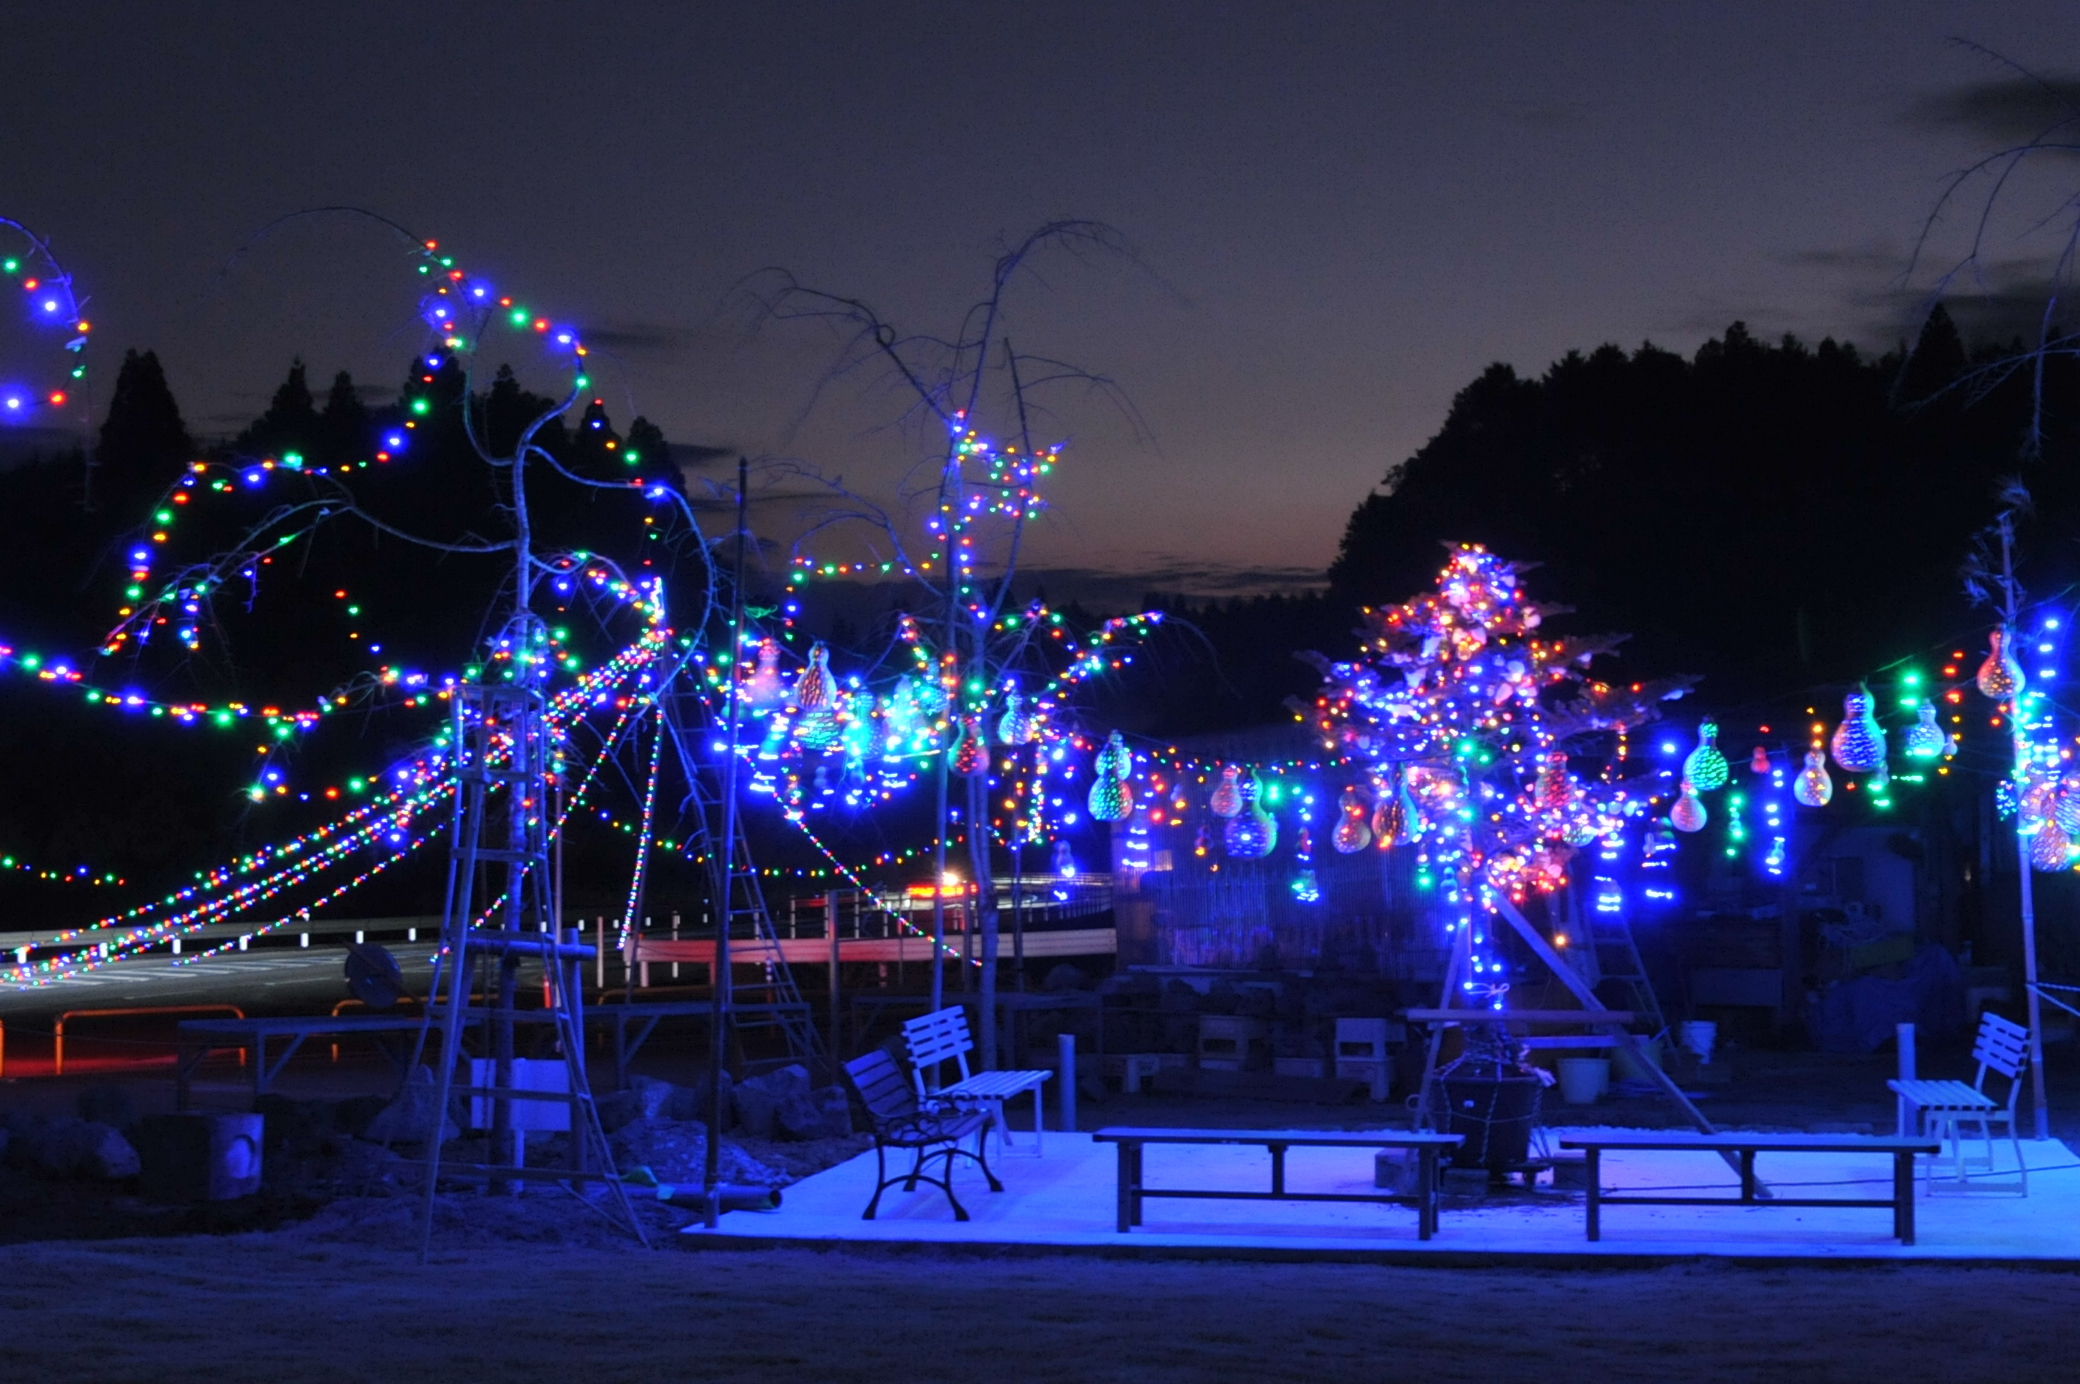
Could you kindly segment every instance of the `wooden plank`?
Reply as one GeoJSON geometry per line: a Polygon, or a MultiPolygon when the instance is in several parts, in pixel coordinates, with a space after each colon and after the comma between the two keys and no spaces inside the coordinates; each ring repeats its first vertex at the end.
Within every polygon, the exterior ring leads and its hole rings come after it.
{"type": "Polygon", "coordinates": [[[1629,1132],[1604,1135],[1563,1136],[1558,1142],[1563,1149],[1676,1151],[1837,1152],[1869,1152],[1935,1154],[1943,1147],[1938,1140],[1908,1136],[1878,1135],[1728,1133],[1694,1134],[1677,1131],[1657,1134],[1629,1132]]]}
{"type": "Polygon", "coordinates": [[[1463,1135],[1407,1131],[1368,1131],[1344,1132],[1279,1130],[1231,1130],[1152,1127],[1106,1127],[1092,1134],[1094,1142],[1117,1142],[1263,1145],[1280,1144],[1299,1147],[1415,1148],[1456,1146],[1463,1143],[1463,1135]]]}

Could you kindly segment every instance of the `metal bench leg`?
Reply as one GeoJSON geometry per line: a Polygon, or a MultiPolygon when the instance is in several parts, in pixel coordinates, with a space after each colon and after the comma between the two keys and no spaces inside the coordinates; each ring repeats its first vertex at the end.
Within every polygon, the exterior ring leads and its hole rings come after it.
{"type": "Polygon", "coordinates": [[[1133,1141],[1123,1140],[1117,1144],[1116,1231],[1123,1234],[1129,1231],[1135,1218],[1133,1141]]]}
{"type": "Polygon", "coordinates": [[[1435,1147],[1425,1146],[1418,1150],[1419,1172],[1418,1184],[1419,1208],[1419,1239],[1427,1241],[1436,1233],[1438,1226],[1439,1205],[1438,1184],[1438,1155],[1435,1147]]]}
{"type": "Polygon", "coordinates": [[[1586,1150],[1586,1168],[1587,1188],[1586,1219],[1587,1239],[1592,1242],[1600,1241],[1600,1156],[1602,1151],[1598,1148],[1592,1147],[1586,1150]]]}
{"type": "Polygon", "coordinates": [[[1913,1169],[1914,1155],[1910,1153],[1895,1154],[1894,1187],[1894,1224],[1895,1234],[1902,1244],[1910,1246],[1915,1242],[1914,1215],[1914,1176],[1913,1169]]]}

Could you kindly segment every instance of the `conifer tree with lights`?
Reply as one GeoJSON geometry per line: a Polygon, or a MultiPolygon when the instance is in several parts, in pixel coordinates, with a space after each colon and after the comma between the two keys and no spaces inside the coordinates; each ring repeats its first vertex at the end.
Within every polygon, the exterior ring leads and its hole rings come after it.
{"type": "Polygon", "coordinates": [[[1327,750],[1350,768],[1352,792],[1369,793],[1394,830],[1373,829],[1382,848],[1411,841],[1418,853],[1417,884],[1437,890],[1464,936],[1462,989],[1471,1002],[1501,1008],[1508,970],[1488,948],[1486,918],[1502,897],[1515,903],[1564,888],[1576,853],[1597,843],[1609,850],[1631,822],[1648,813],[1654,786],[1647,767],[1628,759],[1627,736],[1659,715],[1659,703],[1682,696],[1696,680],[1679,676],[1639,682],[1606,682],[1589,670],[1625,636],[1549,634],[1545,622],[1569,608],[1528,599],[1517,566],[1475,544],[1454,544],[1432,591],[1390,608],[1365,610],[1361,656],[1341,663],[1314,657],[1325,684],[1306,714],[1327,750]]]}

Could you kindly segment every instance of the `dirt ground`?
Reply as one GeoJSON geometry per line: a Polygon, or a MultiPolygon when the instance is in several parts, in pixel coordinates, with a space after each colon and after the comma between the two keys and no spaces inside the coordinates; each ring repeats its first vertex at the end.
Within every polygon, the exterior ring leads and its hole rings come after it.
{"type": "MultiPolygon", "coordinates": [[[[900,1252],[708,1250],[677,1232],[693,1215],[652,1201],[642,1207],[655,1248],[642,1251],[593,1211],[556,1192],[514,1200],[444,1195],[431,1263],[417,1264],[416,1198],[252,1199],[243,1211],[159,1208],[99,1188],[14,1177],[0,1183],[0,1381],[349,1381],[421,1376],[499,1380],[1318,1380],[1408,1377],[1443,1380],[2031,1380],[2080,1376],[2080,1273],[2025,1269],[1750,1267],[1716,1261],[1655,1269],[1458,1269],[900,1252]]],[[[1713,1118],[1738,1126],[1889,1125],[1888,1059],[1759,1054],[1741,1054],[1723,1080],[1697,1087],[1713,1118]]],[[[1119,1096],[1084,1103],[1079,1123],[1376,1124],[1401,1113],[1368,1104],[1309,1106],[1250,1100],[1119,1096]]],[[[1671,1122],[1662,1101],[1633,1096],[1564,1115],[1615,1124],[1671,1122]]],[[[852,1151],[770,1144],[753,1153],[792,1179],[852,1151]]],[[[27,1081],[0,1092],[16,1108],[68,1109],[71,1083],[27,1081]]],[[[2055,1132],[2073,1138],[2080,1093],[2062,1080],[2054,1093],[2055,1132]]]]}
{"type": "Polygon", "coordinates": [[[0,1253],[0,1377],[17,1384],[45,1381],[363,1381],[410,1377],[532,1381],[740,1380],[1097,1381],[1381,1379],[1595,1381],[1995,1381],[2072,1378],[2080,1275],[2005,1270],[1744,1268],[1713,1264],[1642,1271],[1453,1269],[780,1251],[662,1250],[504,1240],[447,1229],[426,1267],[398,1242],[409,1220],[380,1216],[349,1230],[326,1217],[267,1235],[14,1246],[0,1253]]]}

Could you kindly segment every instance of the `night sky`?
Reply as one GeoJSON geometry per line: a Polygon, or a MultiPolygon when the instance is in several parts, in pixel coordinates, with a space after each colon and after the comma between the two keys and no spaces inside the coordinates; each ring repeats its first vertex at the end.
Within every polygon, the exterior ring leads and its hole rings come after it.
{"type": "MultiPolygon", "coordinates": [[[[1091,393],[1056,393],[1040,431],[1071,444],[1038,561],[1204,592],[1296,585],[1320,575],[1353,504],[1439,426],[1454,392],[1498,358],[1535,373],[1567,348],[1648,340],[1686,352],[1739,317],[1759,331],[1892,345],[1933,276],[1903,277],[1917,232],[1949,174],[2014,131],[2014,74],[1956,37],[2054,75],[2080,61],[2070,4],[1585,5],[863,4],[9,5],[0,210],[45,232],[91,301],[102,400],[124,346],[156,347],[197,434],[228,435],[263,407],[291,355],[392,387],[418,337],[410,275],[372,226],[334,219],[259,230],[299,207],[357,204],[434,237],[495,284],[582,326],[613,363],[600,373],[617,422],[644,412],[678,442],[792,458],[883,487],[934,443],[899,423],[904,400],[879,378],[849,377],[818,391],[836,342],[803,324],[759,325],[744,280],[769,265],[868,302],[905,328],[946,333],[983,286],[999,246],[1056,217],[1092,217],[1119,229],[1134,257],[1049,258],[1013,299],[1017,346],[1104,371],[1131,397],[1134,417],[1091,393]]],[[[2003,233],[1992,254],[1991,311],[2028,297],[2038,246],[2003,233]]]]}

